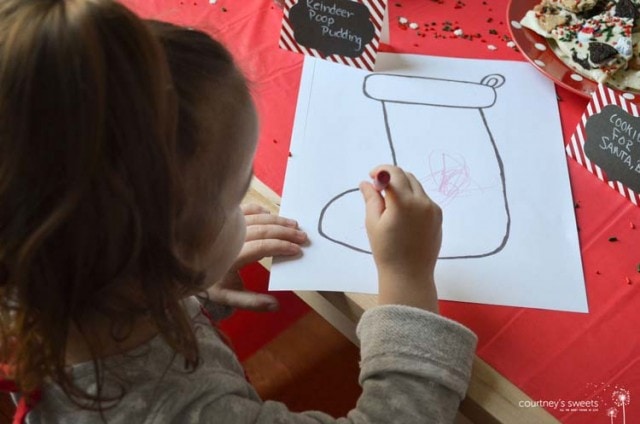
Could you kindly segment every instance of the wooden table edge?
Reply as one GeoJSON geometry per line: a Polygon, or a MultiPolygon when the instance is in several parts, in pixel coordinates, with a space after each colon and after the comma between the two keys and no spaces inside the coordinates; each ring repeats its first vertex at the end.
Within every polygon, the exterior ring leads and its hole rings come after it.
{"type": "MultiPolygon", "coordinates": [[[[471,379],[467,395],[460,406],[460,411],[466,418],[474,423],[505,423],[534,424],[557,423],[560,422],[543,408],[520,407],[533,400],[484,361],[476,356],[474,361],[471,379]]],[[[355,293],[300,291],[295,291],[297,295],[346,337],[355,344],[359,344],[355,331],[356,326],[362,313],[377,304],[376,296],[355,293]]],[[[243,202],[250,203],[257,203],[275,214],[279,212],[280,198],[276,193],[255,177],[243,202]]],[[[270,270],[270,260],[262,260],[261,264],[270,270]]]]}

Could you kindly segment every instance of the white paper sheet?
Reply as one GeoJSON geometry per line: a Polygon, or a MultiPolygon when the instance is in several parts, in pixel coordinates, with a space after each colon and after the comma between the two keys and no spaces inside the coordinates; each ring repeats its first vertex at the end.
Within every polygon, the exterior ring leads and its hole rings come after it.
{"type": "Polygon", "coordinates": [[[312,241],[300,259],[273,261],[270,290],[314,290],[377,293],[377,278],[364,227],[364,207],[357,185],[367,178],[369,170],[380,163],[396,163],[416,175],[432,198],[444,208],[443,243],[436,271],[439,299],[582,312],[588,311],[577,232],[554,85],[526,63],[443,58],[412,55],[380,54],[375,74],[307,57],[305,60],[280,214],[297,219],[312,241]]]}

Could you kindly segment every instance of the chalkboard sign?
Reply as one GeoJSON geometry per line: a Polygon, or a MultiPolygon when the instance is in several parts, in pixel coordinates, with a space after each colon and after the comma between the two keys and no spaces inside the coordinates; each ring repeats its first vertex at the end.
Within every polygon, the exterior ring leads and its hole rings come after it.
{"type": "Polygon", "coordinates": [[[618,181],[636,192],[640,192],[640,117],[635,117],[616,105],[609,105],[604,107],[601,112],[590,116],[585,125],[586,138],[584,146],[584,152],[587,158],[605,171],[609,179],[618,181]]]}
{"type": "Polygon", "coordinates": [[[575,131],[566,145],[566,153],[599,179],[635,205],[640,207],[640,113],[636,99],[637,95],[616,91],[600,83],[597,88],[592,94],[592,98],[577,125],[575,131]]]}
{"type": "Polygon", "coordinates": [[[349,0],[301,0],[292,7],[289,12],[289,20],[293,29],[295,40],[300,45],[317,50],[325,55],[336,54],[342,56],[354,58],[362,55],[366,45],[372,41],[376,32],[373,24],[370,19],[371,15],[369,9],[364,4],[349,0]]]}

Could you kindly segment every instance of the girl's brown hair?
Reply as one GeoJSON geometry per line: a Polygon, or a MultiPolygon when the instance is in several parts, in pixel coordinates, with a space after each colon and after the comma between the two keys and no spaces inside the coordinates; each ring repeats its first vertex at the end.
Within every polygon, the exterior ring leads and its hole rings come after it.
{"type": "Polygon", "coordinates": [[[181,257],[190,261],[207,247],[212,241],[208,235],[215,233],[222,223],[223,216],[215,210],[217,206],[214,201],[204,208],[197,206],[205,203],[201,199],[216,199],[223,186],[231,178],[230,174],[237,162],[238,152],[236,134],[245,122],[238,118],[241,110],[251,103],[251,98],[245,77],[236,66],[231,55],[225,47],[202,31],[181,27],[165,22],[149,21],[148,25],[165,50],[177,97],[179,115],[177,153],[180,174],[188,180],[185,191],[184,212],[178,216],[177,243],[181,257]],[[210,232],[204,232],[203,228],[209,228],[210,232]]]}
{"type": "MultiPolygon", "coordinates": [[[[0,5],[0,362],[11,364],[13,376],[23,391],[30,392],[48,381],[54,381],[73,399],[100,401],[104,374],[99,360],[100,345],[87,323],[97,316],[106,317],[112,325],[114,337],[124,337],[138,315],[146,313],[175,352],[185,357],[187,368],[194,368],[198,360],[198,350],[189,321],[180,305],[180,298],[202,286],[201,276],[184,265],[176,251],[176,221],[186,197],[180,169],[195,154],[197,126],[188,102],[178,101],[163,47],[150,31],[150,24],[171,45],[170,26],[144,23],[123,6],[111,0],[1,0],[0,5]],[[90,349],[96,372],[97,392],[91,395],[76,387],[65,368],[66,343],[72,327],[76,327],[90,349]],[[180,143],[176,143],[178,114],[181,120],[180,143]]],[[[195,94],[194,86],[211,74],[204,74],[190,83],[182,77],[178,92],[195,94]]],[[[227,52],[222,51],[223,68],[235,70],[227,52]]]]}

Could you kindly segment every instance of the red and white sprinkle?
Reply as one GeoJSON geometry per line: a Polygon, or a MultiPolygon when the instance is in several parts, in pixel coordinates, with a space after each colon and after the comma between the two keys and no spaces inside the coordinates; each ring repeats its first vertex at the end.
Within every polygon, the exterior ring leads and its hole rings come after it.
{"type": "Polygon", "coordinates": [[[409,24],[409,27],[414,30],[419,28],[419,24],[414,22],[413,22],[409,24]]]}
{"type": "Polygon", "coordinates": [[[463,35],[464,33],[462,29],[458,29],[454,30],[454,35],[458,36],[459,37],[463,35]]]}
{"type": "Polygon", "coordinates": [[[409,22],[407,18],[403,17],[399,17],[398,20],[399,23],[403,25],[405,25],[409,22]]]}
{"type": "Polygon", "coordinates": [[[508,43],[507,41],[507,46],[510,48],[514,48],[516,45],[517,44],[513,41],[509,41],[508,43]]]}
{"type": "Polygon", "coordinates": [[[497,50],[497,47],[494,45],[491,44],[487,45],[487,47],[488,49],[493,51],[497,50]]]}

